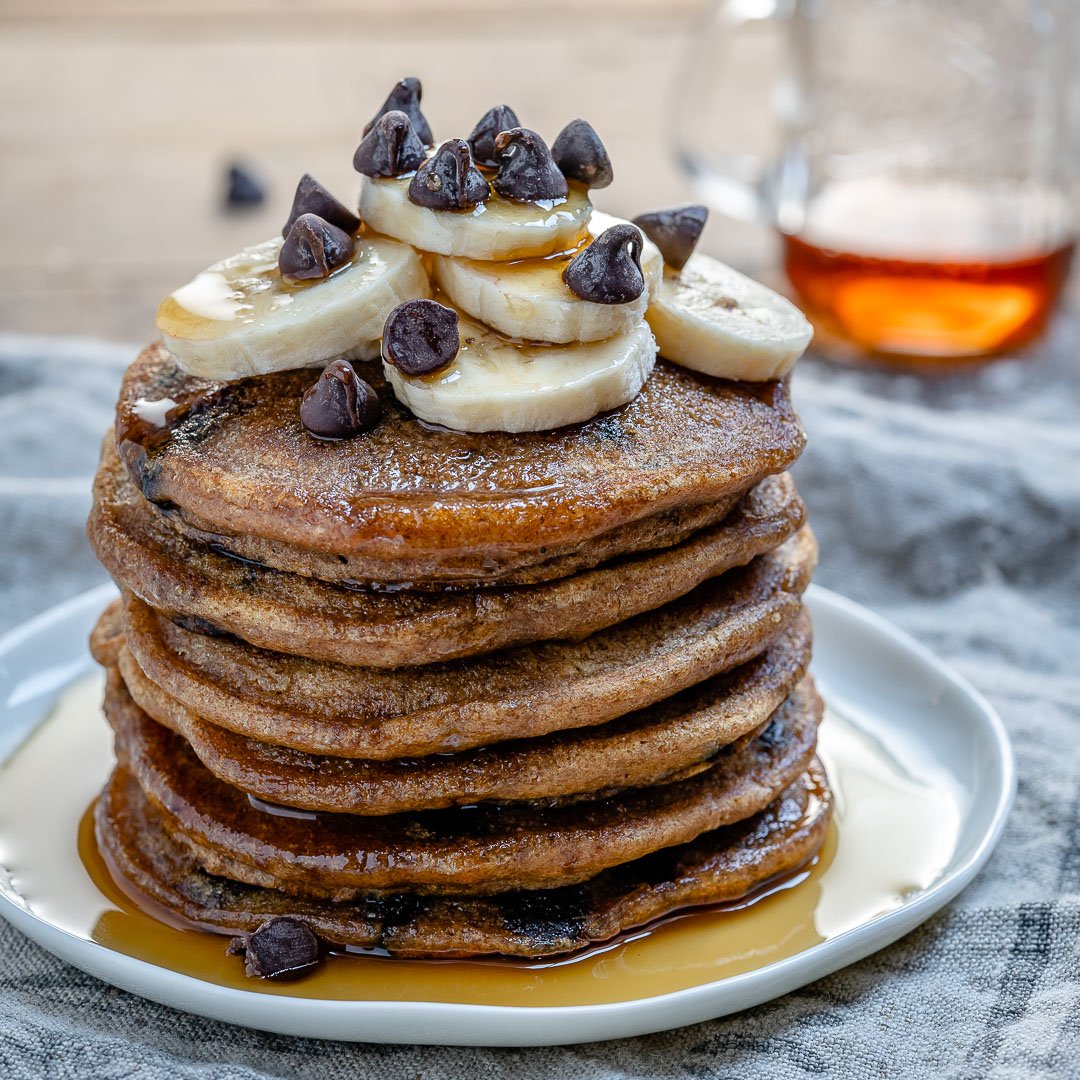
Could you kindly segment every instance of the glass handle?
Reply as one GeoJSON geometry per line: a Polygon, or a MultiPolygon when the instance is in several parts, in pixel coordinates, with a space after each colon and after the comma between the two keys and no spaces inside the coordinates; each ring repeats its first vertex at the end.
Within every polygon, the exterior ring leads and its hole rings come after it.
{"type": "Polygon", "coordinates": [[[671,101],[671,128],[677,160],[706,203],[720,213],[745,221],[777,223],[801,214],[801,191],[805,189],[802,155],[792,154],[787,134],[799,123],[803,97],[799,85],[798,43],[790,25],[801,12],[805,0],[714,0],[705,19],[692,30],[685,59],[676,72],[671,101]]]}

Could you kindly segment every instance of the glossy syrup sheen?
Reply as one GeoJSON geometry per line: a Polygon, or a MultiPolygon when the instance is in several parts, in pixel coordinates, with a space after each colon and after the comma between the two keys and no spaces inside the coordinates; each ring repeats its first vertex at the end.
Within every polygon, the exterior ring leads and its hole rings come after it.
{"type": "Polygon", "coordinates": [[[280,236],[251,246],[211,266],[161,301],[156,316],[156,325],[162,333],[172,338],[193,341],[210,340],[233,333],[272,314],[297,322],[309,318],[314,307],[330,302],[324,286],[348,277],[352,289],[363,290],[376,280],[393,272],[405,256],[403,246],[387,237],[366,234],[359,236],[352,257],[324,278],[301,282],[287,282],[281,276],[277,262],[282,240],[280,236]]]}
{"type": "Polygon", "coordinates": [[[804,951],[899,905],[935,881],[954,849],[959,823],[957,807],[946,787],[930,773],[893,757],[886,748],[839,714],[829,713],[823,727],[821,751],[835,792],[836,814],[822,851],[812,865],[747,904],[691,912],[568,959],[533,963],[511,961],[414,961],[371,956],[333,956],[312,975],[295,983],[278,984],[245,978],[241,959],[225,955],[225,937],[167,925],[130,899],[111,878],[94,841],[91,804],[111,765],[110,737],[99,710],[100,678],[79,683],[61,699],[54,713],[0,771],[0,888],[49,922],[113,950],[220,985],[264,993],[339,1000],[410,1000],[529,1006],[591,1004],[631,1000],[696,986],[759,968],[804,951]]]}

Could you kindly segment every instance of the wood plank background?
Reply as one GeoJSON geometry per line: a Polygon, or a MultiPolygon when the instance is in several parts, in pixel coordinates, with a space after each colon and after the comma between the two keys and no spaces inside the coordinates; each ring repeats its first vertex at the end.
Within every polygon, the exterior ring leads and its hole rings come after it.
{"type": "MultiPolygon", "coordinates": [[[[425,85],[424,107],[438,139],[466,133],[487,108],[501,100],[512,104],[525,123],[551,139],[568,119],[579,114],[593,122],[611,151],[618,179],[597,201],[614,213],[631,214],[694,197],[672,162],[664,134],[673,81],[701,5],[693,0],[550,0],[542,4],[486,0],[2,0],[0,6],[0,203],[3,209],[0,269],[0,330],[97,335],[135,341],[150,338],[157,301],[208,263],[278,230],[300,173],[310,171],[348,202],[358,186],[350,161],[363,125],[402,74],[419,74],[425,85]],[[246,162],[267,182],[266,206],[245,214],[225,214],[221,207],[224,168],[232,158],[246,162]]],[[[752,232],[711,221],[705,247],[739,263],[757,241],[752,232]]]]}

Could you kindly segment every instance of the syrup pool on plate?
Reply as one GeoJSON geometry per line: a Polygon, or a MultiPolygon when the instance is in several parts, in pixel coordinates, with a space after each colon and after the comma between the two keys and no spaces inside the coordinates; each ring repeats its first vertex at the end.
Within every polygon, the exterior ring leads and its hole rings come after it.
{"type": "Polygon", "coordinates": [[[747,903],[688,912],[572,957],[532,963],[506,960],[423,961],[367,956],[332,956],[312,975],[293,983],[278,984],[246,978],[240,958],[225,955],[227,938],[160,921],[145,904],[136,903],[111,877],[93,839],[92,804],[112,764],[111,735],[99,707],[102,679],[94,674],[68,688],[51,714],[0,769],[0,891],[51,923],[106,948],[217,984],[260,993],[342,1000],[409,1000],[528,1006],[591,1004],[633,1000],[687,988],[754,970],[803,951],[897,907],[935,881],[954,850],[960,821],[955,802],[930,764],[899,758],[847,717],[829,710],[821,730],[820,755],[828,770],[835,797],[835,816],[822,850],[811,865],[747,903]]]}

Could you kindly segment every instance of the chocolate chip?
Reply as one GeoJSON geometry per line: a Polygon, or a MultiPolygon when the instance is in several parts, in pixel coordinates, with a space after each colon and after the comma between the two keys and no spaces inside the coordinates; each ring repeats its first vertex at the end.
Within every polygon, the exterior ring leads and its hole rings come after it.
{"type": "Polygon", "coordinates": [[[367,135],[381,117],[390,111],[401,111],[407,115],[417,136],[426,147],[434,144],[433,136],[429,125],[420,108],[422,89],[420,81],[414,77],[405,77],[398,81],[379,110],[363,130],[363,134],[367,135]]]}
{"type": "Polygon", "coordinates": [[[603,304],[618,304],[631,302],[643,294],[644,280],[640,261],[643,239],[639,230],[632,225],[624,223],[610,227],[573,258],[563,273],[563,279],[575,294],[585,300],[603,304]]]}
{"type": "Polygon", "coordinates": [[[227,172],[227,183],[225,200],[227,205],[231,207],[247,207],[261,204],[265,198],[265,192],[262,185],[251,172],[239,165],[230,165],[227,172]]]}
{"type": "Polygon", "coordinates": [[[489,199],[490,189],[486,180],[476,167],[467,143],[459,138],[444,142],[435,155],[421,165],[409,184],[408,197],[414,203],[431,209],[448,210],[468,209],[489,199]]]}
{"type": "Polygon", "coordinates": [[[300,418],[305,429],[313,436],[327,440],[347,439],[373,429],[381,418],[382,408],[377,394],[369,384],[359,378],[351,364],[343,360],[337,360],[327,366],[319,378],[305,393],[300,406],[300,418]]]}
{"type": "Polygon", "coordinates": [[[660,250],[665,261],[673,270],[682,270],[695,248],[707,220],[708,210],[704,205],[689,205],[648,213],[636,217],[632,220],[660,250]]]}
{"type": "Polygon", "coordinates": [[[399,110],[393,110],[380,117],[364,137],[354,154],[353,165],[355,170],[370,177],[390,177],[414,170],[426,159],[425,150],[407,115],[399,110]]]}
{"type": "Polygon", "coordinates": [[[282,236],[287,236],[292,226],[298,218],[305,214],[314,214],[347,233],[355,235],[360,225],[360,219],[334,196],[310,174],[304,174],[298,183],[289,217],[282,231],[282,236]]]}
{"type": "Polygon", "coordinates": [[[558,167],[567,178],[581,183],[591,189],[605,188],[613,182],[613,168],[607,151],[593,127],[583,119],[577,118],[567,124],[556,138],[551,148],[552,156],[558,167]]]}
{"type": "Polygon", "coordinates": [[[495,106],[486,112],[474,128],[467,140],[477,164],[496,168],[498,162],[495,156],[494,141],[499,133],[519,126],[519,121],[513,110],[506,104],[495,106]]]}
{"type": "Polygon", "coordinates": [[[286,916],[275,916],[266,920],[252,934],[232,939],[226,951],[231,955],[245,956],[245,973],[250,976],[282,981],[297,978],[313,970],[321,960],[323,950],[319,940],[308,924],[298,919],[286,916]]]}
{"type": "Polygon", "coordinates": [[[229,167],[228,172],[226,195],[226,205],[231,208],[258,206],[265,200],[265,193],[262,185],[251,173],[242,167],[234,164],[229,167]]]}
{"type": "Polygon", "coordinates": [[[520,127],[515,127],[497,134],[494,143],[494,156],[499,165],[499,171],[493,181],[493,186],[500,195],[513,200],[524,202],[565,198],[568,192],[566,180],[556,165],[546,144],[536,132],[520,127]]]}
{"type": "Polygon", "coordinates": [[[457,312],[432,300],[418,299],[405,302],[393,310],[384,325],[382,341],[382,357],[408,377],[430,373],[449,364],[457,355],[460,345],[457,312]]]}
{"type": "Polygon", "coordinates": [[[331,271],[349,260],[354,253],[354,241],[351,235],[315,214],[309,213],[300,216],[292,225],[279,252],[278,266],[284,279],[292,283],[323,278],[327,277],[331,271]]]}

